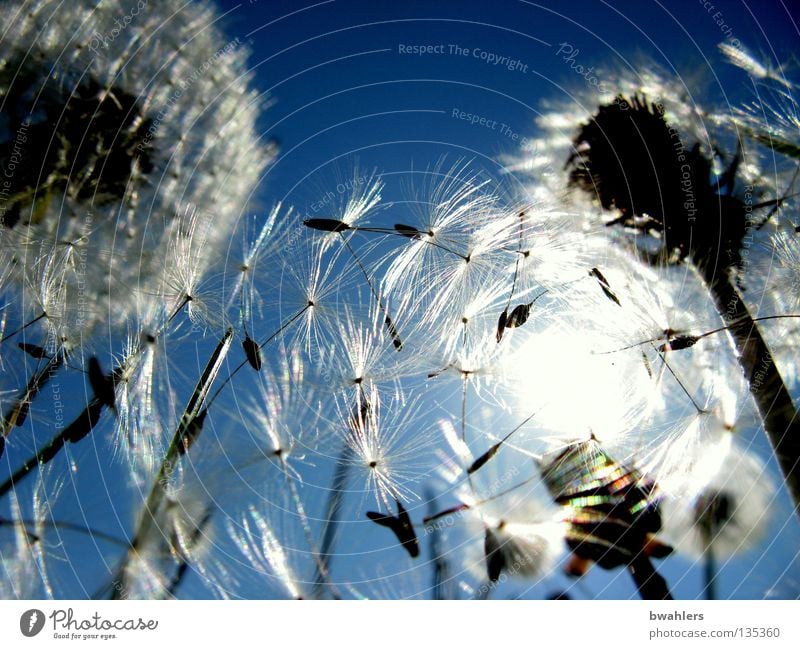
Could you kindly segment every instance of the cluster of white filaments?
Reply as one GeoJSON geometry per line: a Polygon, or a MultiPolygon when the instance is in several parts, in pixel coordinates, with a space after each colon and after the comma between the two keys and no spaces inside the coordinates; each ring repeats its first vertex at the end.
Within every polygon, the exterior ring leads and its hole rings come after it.
{"type": "MultiPolygon", "coordinates": [[[[295,598],[361,596],[392,565],[393,596],[418,596],[421,569],[435,568],[432,593],[489,598],[503,582],[540,597],[565,588],[562,567],[581,577],[589,567],[629,569],[641,596],[654,594],[635,575],[670,552],[710,561],[734,557],[757,544],[767,530],[778,481],[748,434],[760,415],[749,395],[769,383],[770,367],[745,378],[728,336],[735,323],[721,313],[693,258],[651,254],[664,238],[630,226],[621,234],[603,226],[621,215],[577,191],[566,193],[570,154],[589,145],[573,142],[577,129],[619,94],[662,103],[671,124],[700,145],[733,124],[755,133],[754,148],[766,146],[752,112],[741,111],[709,130],[686,88],[651,71],[634,81],[622,77],[613,94],[585,97],[580,111],[556,109],[540,118],[540,134],[506,169],[519,175],[514,194],[469,161],[436,163],[413,192],[407,217],[384,202],[384,178],[357,171],[337,201],[317,200],[311,214],[282,202],[255,220],[240,217],[271,155],[254,134],[257,107],[237,45],[220,43],[213,11],[196,4],[179,10],[157,37],[161,22],[179,3],[169,2],[143,17],[135,38],[109,42],[89,68],[102,86],[129,91],[147,123],[147,158],[126,166],[129,190],[95,208],[78,189],[53,185],[63,195],[0,227],[0,248],[16,256],[0,266],[1,289],[23,308],[0,321],[0,341],[42,339],[15,350],[33,372],[9,371],[2,393],[2,444],[17,444],[26,415],[40,424],[48,415],[35,398],[56,370],[78,366],[86,376],[83,405],[47,432],[57,435],[53,446],[22,447],[35,456],[19,479],[38,469],[32,511],[21,505],[12,483],[0,491],[12,506],[0,514],[0,594],[64,596],[46,576],[50,536],[68,531],[57,511],[59,490],[43,492],[60,468],[86,489],[72,463],[74,450],[89,434],[123,476],[96,497],[111,508],[122,490],[135,502],[105,535],[73,526],[69,533],[93,537],[105,565],[88,594],[127,598],[178,597],[187,584],[220,597],[271,596],[295,598]],[[217,51],[213,72],[194,78],[193,71],[217,51]],[[193,79],[179,101],[170,99],[180,79],[193,79]]],[[[102,33],[115,12],[109,2],[86,8],[76,0],[69,20],[51,21],[57,2],[40,2],[33,12],[13,11],[15,28],[0,46],[0,68],[13,64],[19,49],[33,41],[47,62],[66,46],[68,68],[84,61],[79,45],[91,29],[102,33]]],[[[774,253],[774,273],[754,263],[725,268],[732,283],[759,285],[776,311],[755,316],[788,315],[800,304],[798,236],[784,208],[765,225],[750,253],[774,253]]],[[[796,323],[777,319],[764,324],[779,363],[790,364],[780,336],[796,341],[796,323]]],[[[742,55],[725,52],[737,65],[788,92],[786,82],[742,55]]],[[[761,150],[742,167],[756,179],[761,150]]],[[[780,123],[771,133],[798,144],[780,123]]],[[[763,191],[792,185],[786,174],[763,191]]],[[[783,376],[796,397],[795,375],[783,376]]]]}

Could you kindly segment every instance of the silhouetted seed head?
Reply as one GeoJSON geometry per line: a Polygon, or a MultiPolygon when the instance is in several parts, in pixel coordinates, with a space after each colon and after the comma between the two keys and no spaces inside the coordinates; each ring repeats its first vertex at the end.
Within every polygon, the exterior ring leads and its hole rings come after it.
{"type": "Polygon", "coordinates": [[[137,13],[120,29],[110,27],[122,17],[114,3],[85,0],[39,0],[34,4],[12,0],[3,7],[9,25],[0,44],[0,100],[3,116],[0,132],[0,160],[13,161],[13,169],[6,169],[7,194],[0,209],[0,233],[6,245],[34,245],[40,253],[19,255],[9,282],[27,304],[42,302],[40,294],[46,292],[48,308],[59,327],[77,339],[108,319],[113,327],[125,323],[140,301],[129,298],[130,287],[139,286],[143,295],[157,293],[169,265],[165,248],[182,205],[193,204],[213,211],[214,225],[201,259],[216,258],[221,247],[226,245],[251,192],[274,153],[259,144],[253,130],[261,104],[247,88],[244,48],[225,40],[216,25],[218,16],[208,5],[165,0],[137,13]],[[46,291],[42,287],[43,257],[52,265],[46,291]],[[88,272],[78,272],[78,259],[89,260],[88,272]]]}
{"type": "Polygon", "coordinates": [[[665,121],[663,105],[649,102],[645,96],[634,95],[630,100],[620,94],[612,103],[600,106],[597,113],[581,127],[574,140],[574,150],[564,166],[570,170],[569,184],[596,196],[605,210],[619,210],[620,216],[606,225],[620,224],[662,238],[662,256],[667,260],[674,252],[681,261],[691,254],[696,264],[727,268],[741,266],[740,252],[747,223],[745,205],[731,194],[739,160],[738,155],[733,158],[727,171],[712,184],[712,162],[703,153],[698,142],[689,148],[682,139],[682,134],[665,121]]]}
{"type": "Polygon", "coordinates": [[[603,209],[619,209],[623,221],[632,225],[634,217],[646,218],[651,221],[648,228],[672,230],[672,224],[665,225],[667,215],[679,221],[675,208],[683,211],[680,187],[681,171],[675,147],[680,141],[673,138],[664,117],[663,106],[648,102],[646,97],[635,95],[631,100],[619,94],[612,103],[600,106],[597,113],[579,131],[574,140],[575,150],[564,165],[570,170],[569,183],[589,193],[596,193],[603,209]]]}
{"type": "MultiPolygon", "coordinates": [[[[92,75],[82,76],[75,86],[67,82],[57,73],[46,75],[42,70],[59,69],[52,63],[24,59],[10,59],[0,70],[0,82],[7,133],[25,133],[23,154],[11,177],[10,209],[4,210],[0,224],[9,229],[21,222],[25,225],[38,222],[44,215],[44,209],[33,204],[34,199],[45,203],[61,191],[77,201],[91,200],[95,205],[103,205],[120,200],[152,171],[151,148],[146,135],[153,121],[142,116],[137,98],[120,87],[103,85],[92,75]],[[36,120],[30,120],[34,108],[30,101],[35,97],[36,120]]],[[[8,159],[19,142],[13,137],[0,141],[0,159],[8,159]]]]}

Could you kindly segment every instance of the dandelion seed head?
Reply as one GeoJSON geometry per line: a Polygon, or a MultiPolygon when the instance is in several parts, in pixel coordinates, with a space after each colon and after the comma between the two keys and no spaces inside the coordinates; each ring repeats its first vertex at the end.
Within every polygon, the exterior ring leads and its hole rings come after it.
{"type": "Polygon", "coordinates": [[[734,436],[730,433],[721,435],[685,457],[689,468],[680,487],[680,497],[665,499],[663,513],[666,536],[675,543],[676,549],[698,558],[711,547],[716,557],[725,558],[745,552],[755,546],[766,535],[775,506],[775,484],[766,467],[753,453],[741,448],[734,436]]]}
{"type": "MultiPolygon", "coordinates": [[[[234,225],[271,156],[255,135],[255,121],[261,107],[256,95],[247,89],[249,78],[244,72],[245,49],[236,41],[226,42],[214,24],[217,13],[204,3],[184,5],[170,1],[141,12],[121,31],[114,25],[119,12],[113,4],[71,0],[66,3],[45,0],[31,7],[15,1],[5,8],[11,22],[0,49],[0,96],[9,115],[9,129],[0,146],[25,154],[12,179],[12,198],[2,217],[2,230],[21,231],[28,240],[54,246],[59,242],[74,242],[74,264],[65,267],[58,288],[64,318],[71,330],[88,331],[104,321],[120,325],[136,302],[125,298],[134,286],[150,292],[159,290],[164,272],[164,247],[171,221],[185,203],[201,205],[215,214],[214,226],[208,233],[203,260],[211,260],[227,243],[234,225]],[[34,111],[30,98],[40,97],[34,111]],[[118,37],[101,39],[113,31],[118,37]]],[[[9,279],[19,293],[30,293],[37,255],[21,255],[9,279]]]]}

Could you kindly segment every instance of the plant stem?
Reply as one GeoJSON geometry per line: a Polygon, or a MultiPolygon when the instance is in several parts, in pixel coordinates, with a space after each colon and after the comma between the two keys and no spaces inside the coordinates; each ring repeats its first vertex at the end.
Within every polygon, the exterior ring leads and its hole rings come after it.
{"type": "Polygon", "coordinates": [[[35,469],[53,459],[64,446],[66,442],[75,442],[79,441],[88,434],[97,423],[105,406],[99,399],[94,398],[76,419],[48,442],[44,447],[37,451],[9,478],[0,485],[0,497],[4,496],[20,481],[35,469]]]}
{"type": "Polygon", "coordinates": [[[714,273],[714,268],[709,264],[699,269],[725,323],[731,325],[729,329],[744,375],[761,416],[765,433],[772,447],[787,484],[796,511],[800,516],[800,418],[792,398],[776,366],[768,347],[736,286],[726,275],[720,276],[714,273]]]}
{"type": "Polygon", "coordinates": [[[637,587],[638,592],[643,600],[673,600],[666,582],[662,576],[655,570],[649,558],[641,551],[628,566],[631,575],[637,587]]]}
{"type": "Polygon", "coordinates": [[[320,565],[317,566],[314,582],[313,595],[317,599],[325,586],[329,587],[332,585],[326,582],[326,576],[329,576],[332,551],[336,537],[340,511],[343,500],[343,491],[346,486],[350,471],[352,451],[346,443],[338,459],[326,507],[326,513],[319,556],[320,565]]]}
{"type": "Polygon", "coordinates": [[[127,572],[130,561],[138,552],[143,541],[147,539],[153,526],[157,527],[156,514],[160,509],[167,492],[167,487],[177,469],[179,456],[186,450],[184,439],[189,429],[203,410],[203,405],[231,345],[233,337],[233,329],[229,328],[218,344],[192,394],[162,462],[147,499],[137,528],[134,534],[129,548],[112,583],[120,586],[112,588],[112,599],[118,599],[129,592],[127,585],[127,572]]]}
{"type": "Polygon", "coordinates": [[[12,404],[11,408],[3,418],[0,435],[3,439],[7,438],[14,426],[19,426],[23,424],[27,416],[28,409],[32,401],[63,363],[64,359],[62,353],[57,353],[47,361],[43,368],[38,371],[30,378],[26,387],[12,404]]]}

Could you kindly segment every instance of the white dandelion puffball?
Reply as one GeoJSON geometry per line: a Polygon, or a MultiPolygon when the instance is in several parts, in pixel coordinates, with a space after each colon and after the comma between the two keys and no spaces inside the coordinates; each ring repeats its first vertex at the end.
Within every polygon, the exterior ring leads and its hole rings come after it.
{"type": "Polygon", "coordinates": [[[219,16],[207,3],[184,3],[177,0],[141,0],[128,4],[83,0],[12,2],[3,7],[5,27],[0,38],[0,234],[2,290],[20,295],[26,318],[46,313],[48,324],[63,339],[86,333],[103,321],[118,325],[162,288],[169,264],[169,242],[187,211],[201,215],[205,230],[199,265],[206,268],[228,243],[232,232],[270,158],[270,146],[259,144],[255,125],[263,101],[248,86],[250,77],[245,68],[246,49],[239,39],[227,40],[216,26],[219,16]]]}

